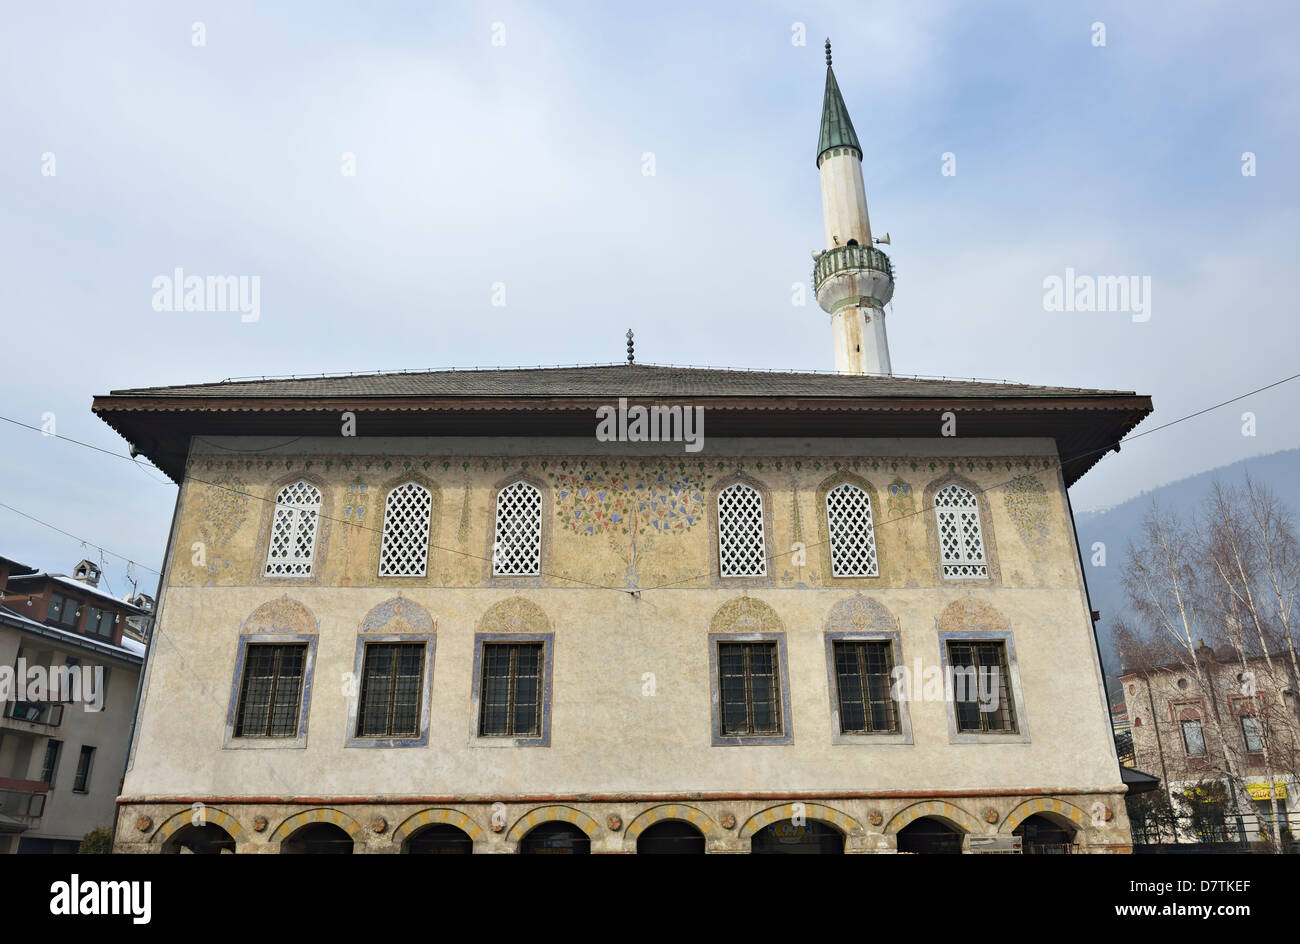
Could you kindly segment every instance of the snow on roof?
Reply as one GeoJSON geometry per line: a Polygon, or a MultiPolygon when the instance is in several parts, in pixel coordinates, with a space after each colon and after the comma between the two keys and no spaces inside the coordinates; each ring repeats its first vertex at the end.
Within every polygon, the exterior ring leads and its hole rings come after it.
{"type": "Polygon", "coordinates": [[[27,629],[76,647],[93,651],[97,651],[131,661],[143,661],[144,645],[124,636],[120,647],[102,639],[93,638],[33,620],[7,607],[0,606],[0,618],[18,625],[20,629],[27,629]]]}
{"type": "Polygon", "coordinates": [[[112,602],[117,605],[128,610],[132,610],[142,615],[147,615],[149,611],[134,605],[88,583],[61,574],[39,573],[37,574],[11,577],[9,583],[12,584],[24,581],[32,581],[44,579],[49,579],[69,587],[112,602]]]}

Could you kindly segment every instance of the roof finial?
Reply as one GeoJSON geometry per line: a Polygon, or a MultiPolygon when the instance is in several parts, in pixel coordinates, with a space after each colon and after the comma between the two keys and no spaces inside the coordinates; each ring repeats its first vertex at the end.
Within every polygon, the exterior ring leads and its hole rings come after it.
{"type": "Polygon", "coordinates": [[[626,333],[627,341],[627,360],[628,364],[634,364],[634,347],[633,332],[630,328],[626,333]]]}
{"type": "Polygon", "coordinates": [[[831,45],[829,38],[827,38],[825,43],[826,63],[829,68],[832,62],[831,45]]]}

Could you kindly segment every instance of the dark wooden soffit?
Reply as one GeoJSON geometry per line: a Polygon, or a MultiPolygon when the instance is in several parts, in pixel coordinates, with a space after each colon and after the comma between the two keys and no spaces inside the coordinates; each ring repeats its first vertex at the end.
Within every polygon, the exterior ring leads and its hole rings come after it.
{"type": "MultiPolygon", "coordinates": [[[[356,413],[358,437],[443,436],[594,436],[597,407],[612,405],[608,397],[485,398],[362,397],[239,398],[108,395],[94,398],[92,410],[142,454],[179,484],[193,436],[338,436],[343,412],[356,413]]],[[[956,413],[958,437],[1055,438],[1067,484],[1072,484],[1153,410],[1150,397],[1125,394],[1077,397],[877,398],[750,397],[630,398],[627,405],[704,407],[705,456],[708,437],[861,437],[938,438],[944,412],[956,413]]],[[[618,443],[593,443],[593,449],[617,452],[618,443]]]]}

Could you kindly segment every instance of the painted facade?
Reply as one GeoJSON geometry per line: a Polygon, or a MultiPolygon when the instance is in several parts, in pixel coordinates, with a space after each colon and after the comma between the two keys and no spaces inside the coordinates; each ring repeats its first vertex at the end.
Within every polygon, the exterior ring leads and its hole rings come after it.
{"type": "Polygon", "coordinates": [[[595,454],[555,440],[516,444],[514,455],[445,453],[454,442],[408,443],[404,454],[374,454],[362,440],[304,441],[269,458],[231,458],[234,438],[191,456],[181,498],[142,714],[117,826],[118,851],[160,851],[196,802],[230,820],[238,852],[274,852],[297,824],[324,819],[342,825],[362,852],[397,852],[418,824],[459,823],[481,852],[510,852],[530,826],[556,818],[578,824],[602,852],[633,851],[640,826],[664,818],[694,822],[714,852],[747,852],[753,831],[789,815],[791,803],[844,831],[848,851],[893,851],[898,829],[924,812],[975,838],[1009,832],[1025,810],[1042,810],[1072,825],[1087,850],[1124,851],[1128,846],[1124,806],[1059,463],[1049,441],[1024,441],[1019,456],[973,441],[815,443],[813,452],[775,451],[776,442],[710,443],[708,457],[595,454]],[[939,666],[942,633],[1003,632],[1011,639],[1021,735],[959,744],[946,698],[911,693],[906,741],[845,740],[836,729],[827,636],[883,630],[898,633],[897,665],[939,666]],[[534,749],[499,750],[476,735],[472,697],[477,636],[550,637],[549,743],[534,749]],[[715,744],[708,638],[726,634],[780,637],[787,655],[788,736],[779,743],[715,744]],[[435,639],[423,744],[361,747],[354,737],[358,638],[373,633],[435,639]],[[277,636],[313,642],[302,737],[287,745],[230,743],[242,640],[277,636]],[[825,549],[825,493],[839,481],[862,482],[875,502],[879,578],[833,578],[825,549]],[[493,577],[490,564],[496,492],[522,476],[543,489],[542,577],[493,577]],[[762,578],[718,577],[716,492],[741,477],[764,495],[771,566],[762,578]],[[926,498],[952,480],[980,493],[990,576],[978,581],[940,577],[935,515],[926,498]],[[323,496],[315,569],[310,578],[264,576],[275,494],[299,478],[316,484],[323,496]],[[377,577],[385,493],[413,479],[434,493],[427,577],[377,577]],[[218,499],[231,487],[248,493],[243,502],[218,499]]]}

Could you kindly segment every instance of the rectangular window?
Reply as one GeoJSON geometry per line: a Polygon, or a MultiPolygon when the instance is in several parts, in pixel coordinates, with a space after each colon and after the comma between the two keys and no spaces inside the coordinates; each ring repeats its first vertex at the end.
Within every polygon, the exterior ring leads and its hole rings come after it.
{"type": "Polygon", "coordinates": [[[73,792],[84,794],[88,792],[93,758],[95,747],[82,745],[73,786],[73,792]]]}
{"type": "Polygon", "coordinates": [[[53,622],[68,628],[75,627],[78,620],[79,602],[74,599],[55,593],[51,596],[51,602],[46,622],[53,622]]]}
{"type": "Polygon", "coordinates": [[[948,641],[949,669],[951,673],[957,728],[960,733],[1018,733],[1010,684],[1005,641],[948,641]]]}
{"type": "Polygon", "coordinates": [[[1186,752],[1189,756],[1204,755],[1206,750],[1201,723],[1198,719],[1186,719],[1181,721],[1181,728],[1186,752]]]}
{"type": "Polygon", "coordinates": [[[540,736],[543,710],[542,699],[544,659],[544,644],[538,642],[519,644],[484,644],[482,657],[481,706],[479,736],[540,736]]]}
{"type": "Polygon", "coordinates": [[[889,641],[842,641],[834,643],[834,654],[841,733],[898,733],[899,729],[895,705],[891,696],[892,646],[889,641]]]}
{"type": "Polygon", "coordinates": [[[53,787],[55,777],[61,752],[62,742],[54,739],[48,739],[42,767],[41,780],[53,787]]]}
{"type": "Polygon", "coordinates": [[[107,638],[112,638],[115,614],[93,606],[88,614],[85,626],[85,632],[107,638]]]}
{"type": "Polygon", "coordinates": [[[1240,719],[1246,750],[1253,753],[1262,752],[1264,748],[1259,720],[1255,715],[1243,715],[1240,719]]]}
{"type": "Polygon", "coordinates": [[[782,707],[777,642],[764,642],[750,643],[718,643],[718,662],[721,717],[721,734],[725,736],[782,735],[782,707]]]}
{"type": "Polygon", "coordinates": [[[306,645],[248,645],[234,733],[234,737],[294,737],[298,735],[306,645]]]}
{"type": "Polygon", "coordinates": [[[106,638],[112,638],[117,618],[115,613],[102,609],[99,613],[99,618],[96,631],[99,636],[106,638]]]}
{"type": "Polygon", "coordinates": [[[425,645],[373,643],[366,646],[357,730],[357,737],[415,737],[420,733],[420,701],[422,689],[425,645]]]}

